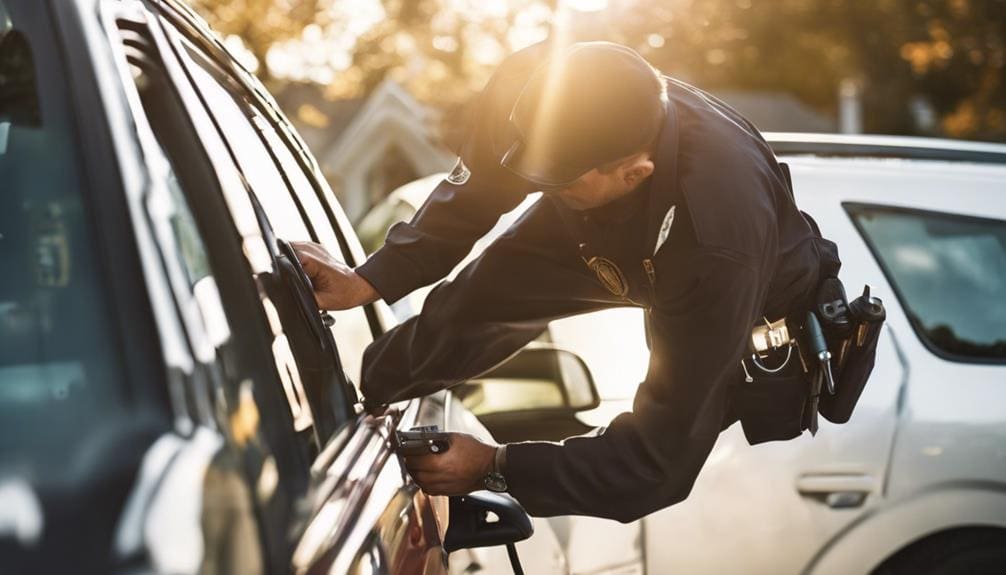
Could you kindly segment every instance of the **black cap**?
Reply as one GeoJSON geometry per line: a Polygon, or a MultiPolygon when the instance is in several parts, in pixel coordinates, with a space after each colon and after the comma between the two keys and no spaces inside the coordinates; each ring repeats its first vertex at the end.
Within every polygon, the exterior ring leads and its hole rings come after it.
{"type": "Polygon", "coordinates": [[[544,190],[564,188],[592,169],[641,151],[655,139],[661,128],[665,112],[663,83],[658,74],[638,53],[627,47],[607,42],[585,42],[569,45],[537,68],[528,79],[510,114],[511,136],[500,164],[544,190]]]}

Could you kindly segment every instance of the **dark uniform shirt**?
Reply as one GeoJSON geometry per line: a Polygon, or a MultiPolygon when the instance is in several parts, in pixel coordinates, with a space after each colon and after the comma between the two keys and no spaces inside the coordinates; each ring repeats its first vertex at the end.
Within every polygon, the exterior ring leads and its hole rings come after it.
{"type": "MultiPolygon", "coordinates": [[[[594,253],[615,261],[629,282],[628,302],[646,308],[651,357],[646,379],[638,388],[631,413],[620,414],[600,433],[568,439],[561,443],[529,442],[508,446],[506,477],[512,493],[533,515],[585,514],[627,521],[685,499],[719,432],[737,418],[728,407],[753,324],[763,317],[778,319],[802,305],[821,276],[818,236],[796,207],[787,179],[766,142],[752,125],[728,106],[692,86],[667,77],[669,103],[655,158],[655,172],[644,186],[613,204],[584,212],[576,231],[594,253]]],[[[442,279],[505,212],[514,208],[534,187],[498,165],[509,111],[527,76],[541,61],[541,45],[508,57],[479,98],[474,127],[461,155],[471,175],[440,184],[411,222],[396,224],[389,232],[386,245],[357,269],[388,301],[394,301],[418,287],[442,279]]],[[[368,385],[366,368],[363,385],[366,394],[368,385]]]]}

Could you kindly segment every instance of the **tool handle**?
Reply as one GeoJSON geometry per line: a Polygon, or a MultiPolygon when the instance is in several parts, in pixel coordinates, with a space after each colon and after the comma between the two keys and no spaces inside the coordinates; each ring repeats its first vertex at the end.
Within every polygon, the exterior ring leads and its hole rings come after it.
{"type": "Polygon", "coordinates": [[[871,296],[870,291],[870,285],[865,285],[863,294],[854,300],[849,305],[850,313],[857,322],[870,323],[876,323],[883,322],[886,318],[886,311],[881,299],[871,296]]]}
{"type": "Polygon", "coordinates": [[[814,311],[807,311],[806,326],[809,341],[814,357],[822,361],[830,359],[830,353],[828,352],[827,343],[820,324],[814,311]]]}

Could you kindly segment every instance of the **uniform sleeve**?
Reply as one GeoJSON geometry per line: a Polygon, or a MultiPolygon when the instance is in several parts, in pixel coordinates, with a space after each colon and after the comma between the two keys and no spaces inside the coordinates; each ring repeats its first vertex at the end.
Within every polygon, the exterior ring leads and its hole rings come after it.
{"type": "Polygon", "coordinates": [[[674,282],[676,293],[661,297],[650,316],[651,358],[646,379],[637,390],[631,413],[622,413],[598,434],[569,438],[561,443],[535,442],[512,444],[507,449],[506,477],[511,492],[532,515],[547,516],[571,514],[596,516],[628,522],[686,499],[719,433],[726,408],[727,387],[736,376],[758,305],[758,278],[755,270],[726,252],[702,251],[674,268],[688,271],[674,282]]]}
{"type": "Polygon", "coordinates": [[[463,162],[452,173],[460,177],[444,179],[436,188],[410,222],[397,223],[389,230],[385,245],[357,268],[357,272],[371,283],[388,303],[392,303],[414,290],[443,278],[469,253],[474,243],[494,226],[501,215],[513,209],[533,190],[533,186],[499,165],[510,112],[526,71],[528,54],[518,53],[496,73],[478,98],[467,138],[459,159],[463,162]]]}

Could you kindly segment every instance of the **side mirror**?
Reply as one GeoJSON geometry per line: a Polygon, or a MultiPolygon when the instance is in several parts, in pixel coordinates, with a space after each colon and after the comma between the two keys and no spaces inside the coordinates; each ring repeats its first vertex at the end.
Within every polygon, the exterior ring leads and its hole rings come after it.
{"type": "Polygon", "coordinates": [[[478,378],[457,386],[453,391],[463,404],[478,417],[498,415],[568,415],[597,407],[600,403],[600,398],[593,378],[584,360],[572,352],[547,345],[532,345],[523,349],[510,359],[493,370],[478,378]]]}
{"type": "Polygon", "coordinates": [[[444,550],[448,553],[461,549],[507,545],[529,538],[533,533],[533,528],[530,518],[521,506],[512,498],[502,495],[485,491],[481,491],[466,495],[450,497],[449,522],[443,545],[444,550]]]}

